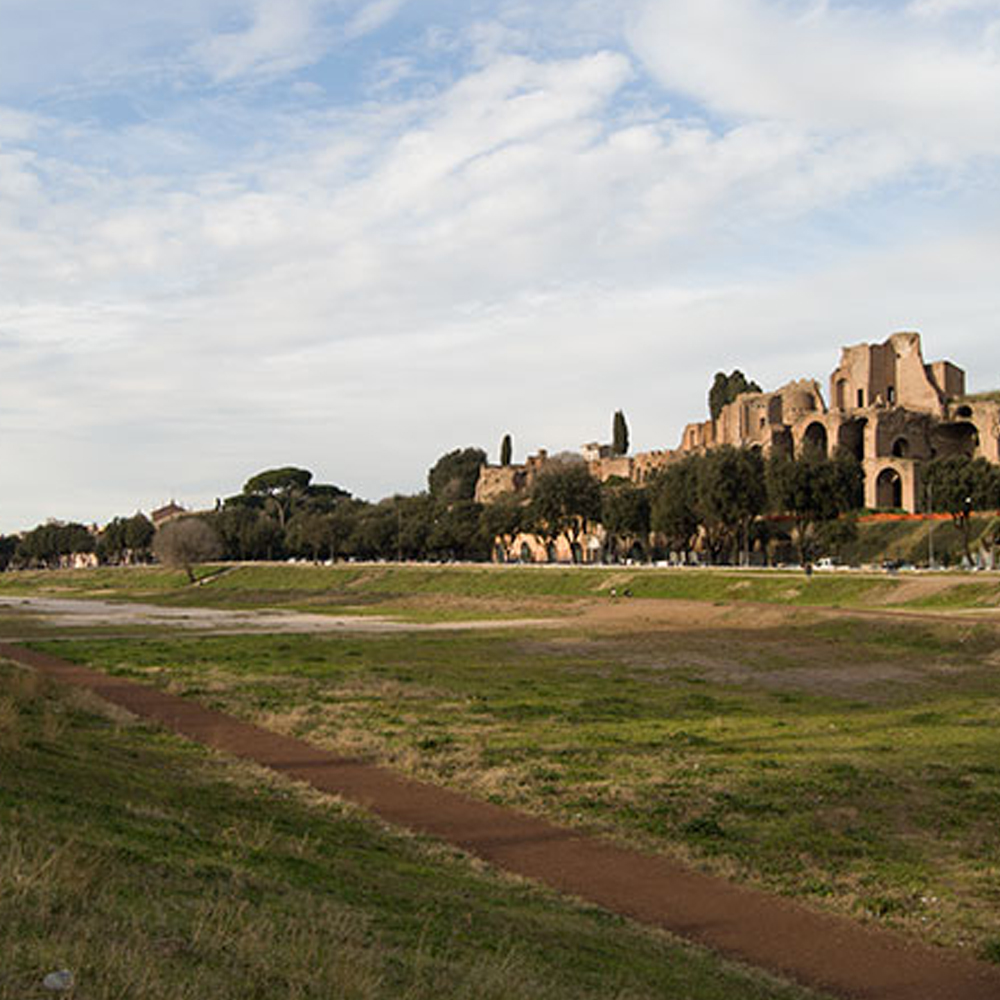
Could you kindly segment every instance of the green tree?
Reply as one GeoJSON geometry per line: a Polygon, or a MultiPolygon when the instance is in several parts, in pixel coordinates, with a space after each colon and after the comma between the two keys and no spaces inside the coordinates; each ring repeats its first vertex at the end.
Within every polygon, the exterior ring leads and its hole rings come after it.
{"type": "Polygon", "coordinates": [[[599,521],[601,513],[601,493],[599,484],[590,474],[585,464],[581,463],[560,464],[544,470],[535,480],[530,501],[530,513],[535,528],[542,537],[553,542],[560,536],[565,537],[576,560],[582,556],[578,545],[589,523],[599,521]]]}
{"type": "Polygon", "coordinates": [[[644,548],[649,536],[651,520],[650,501],[646,490],[627,482],[601,487],[601,520],[607,535],[607,553],[613,560],[629,554],[638,544],[644,548]]]}
{"type": "Polygon", "coordinates": [[[55,568],[60,566],[66,558],[76,554],[93,552],[96,547],[96,539],[87,527],[81,524],[72,522],[68,523],[52,520],[29,531],[19,541],[16,552],[16,560],[21,565],[55,568]]]}
{"type": "Polygon", "coordinates": [[[629,444],[629,431],[623,411],[619,410],[614,413],[613,419],[612,436],[612,454],[616,456],[622,456],[628,454],[629,444]]]}
{"type": "Polygon", "coordinates": [[[936,459],[925,464],[922,469],[924,488],[929,504],[934,511],[950,514],[954,523],[962,534],[964,553],[967,560],[971,562],[971,517],[974,510],[995,509],[1000,505],[1000,470],[983,457],[971,458],[963,456],[936,459]]]}
{"type": "Polygon", "coordinates": [[[330,534],[329,515],[307,510],[301,510],[292,515],[287,524],[284,535],[286,551],[296,556],[310,558],[314,562],[318,562],[329,550],[330,534]]]}
{"type": "Polygon", "coordinates": [[[511,465],[512,461],[512,442],[511,435],[508,433],[503,436],[500,448],[500,465],[505,467],[511,465]]]}
{"type": "Polygon", "coordinates": [[[793,535],[801,564],[806,564],[815,557],[817,544],[824,533],[829,537],[830,531],[819,532],[819,527],[857,509],[863,504],[863,471],[854,456],[839,453],[830,459],[815,449],[807,449],[797,458],[775,453],[768,459],[766,477],[769,506],[774,513],[788,515],[794,523],[793,535]]]}
{"type": "Polygon", "coordinates": [[[431,496],[436,499],[448,501],[473,499],[480,469],[487,461],[487,455],[482,449],[475,447],[469,447],[462,449],[457,449],[442,455],[428,473],[428,485],[431,496]]]}
{"type": "Polygon", "coordinates": [[[4,536],[0,535],[0,571],[5,571],[12,564],[17,549],[18,539],[13,536],[4,536]]]}
{"type": "Polygon", "coordinates": [[[137,513],[125,521],[124,538],[127,551],[132,561],[144,562],[150,558],[152,544],[155,534],[155,528],[151,520],[142,513],[137,513]]]}
{"type": "Polygon", "coordinates": [[[307,470],[289,466],[262,471],[248,479],[243,488],[243,495],[263,500],[266,507],[274,511],[283,531],[296,502],[305,496],[313,475],[307,470]]]}
{"type": "Polygon", "coordinates": [[[699,526],[699,520],[695,505],[696,493],[696,473],[698,462],[698,456],[690,456],[665,468],[658,474],[649,488],[652,494],[650,520],[652,530],[663,537],[669,550],[686,554],[690,551],[699,526]]]}
{"type": "Polygon", "coordinates": [[[752,523],[766,508],[766,495],[763,458],[757,450],[726,446],[713,449],[698,457],[695,467],[695,484],[694,507],[713,564],[726,554],[730,560],[740,551],[748,551],[752,523]]]}
{"type": "Polygon", "coordinates": [[[713,421],[718,419],[723,408],[744,392],[762,392],[761,387],[754,381],[748,381],[740,369],[736,369],[728,375],[721,371],[716,373],[708,395],[709,410],[713,421]]]}

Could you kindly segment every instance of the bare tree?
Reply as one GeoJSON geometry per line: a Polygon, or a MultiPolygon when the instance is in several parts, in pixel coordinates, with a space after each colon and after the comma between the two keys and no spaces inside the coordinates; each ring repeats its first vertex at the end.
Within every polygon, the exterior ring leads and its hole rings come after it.
{"type": "Polygon", "coordinates": [[[194,565],[218,557],[221,552],[221,542],[215,530],[200,517],[187,517],[168,522],[157,530],[153,543],[153,550],[158,560],[166,565],[183,569],[191,582],[195,583],[194,565]]]}

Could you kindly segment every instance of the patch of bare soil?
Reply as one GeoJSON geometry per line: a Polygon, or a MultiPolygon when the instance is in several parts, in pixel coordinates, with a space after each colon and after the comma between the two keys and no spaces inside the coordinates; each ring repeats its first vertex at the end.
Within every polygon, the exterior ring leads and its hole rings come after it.
{"type": "Polygon", "coordinates": [[[902,580],[897,587],[874,593],[869,599],[871,604],[891,606],[927,598],[955,586],[954,580],[931,577],[915,577],[902,580]]]}
{"type": "Polygon", "coordinates": [[[339,757],[299,740],[276,734],[160,690],[99,673],[44,654],[0,642],[0,655],[97,695],[132,712],[221,751],[259,763],[289,777],[360,804],[388,821],[445,840],[501,868],[532,878],[639,921],[664,928],[723,953],[825,991],[855,1000],[987,1000],[1000,997],[1000,969],[941,950],[928,948],[886,931],[816,912],[790,900],[743,887],[690,870],[670,860],[622,848],[527,815],[405,778],[386,769],[339,757]]]}

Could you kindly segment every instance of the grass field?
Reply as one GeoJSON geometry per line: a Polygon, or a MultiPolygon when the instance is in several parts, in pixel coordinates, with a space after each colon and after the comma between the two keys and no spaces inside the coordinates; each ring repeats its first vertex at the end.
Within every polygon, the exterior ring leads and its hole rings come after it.
{"type": "Polygon", "coordinates": [[[170,689],[341,752],[379,760],[410,773],[685,858],[717,871],[988,957],[1000,958],[1000,696],[996,633],[989,625],[885,622],[845,618],[769,627],[577,633],[566,628],[526,634],[449,633],[331,637],[240,637],[59,643],[52,651],[170,689]]]}
{"type": "Polygon", "coordinates": [[[498,877],[445,848],[389,831],[351,809],[245,765],[231,764],[176,738],[128,721],[78,693],[58,690],[28,674],[0,665],[0,999],[26,1000],[51,995],[41,987],[45,973],[68,967],[76,977],[75,995],[93,1000],[337,998],[344,1000],[468,1000],[687,998],[691,1000],[805,1000],[806,994],[591,908],[575,905],[523,882],[498,877]]]}
{"type": "MultiPolygon", "coordinates": [[[[0,593],[48,593],[222,608],[282,607],[343,613],[394,613],[417,620],[446,622],[461,618],[554,617],[545,629],[367,635],[89,638],[80,632],[46,649],[158,685],[319,744],[681,858],[711,870],[1000,962],[1000,659],[995,624],[963,618],[964,611],[998,606],[1000,583],[994,576],[909,576],[616,569],[272,565],[205,568],[203,586],[189,587],[179,575],[156,569],[0,576],[0,593]],[[849,608],[933,610],[934,619],[852,617],[849,608]],[[648,608],[672,606],[671,599],[690,601],[668,626],[646,617],[648,608]],[[611,587],[632,590],[634,602],[608,600],[611,587]],[[603,620],[591,612],[603,608],[628,613],[603,620]]],[[[48,627],[20,612],[20,621],[42,640],[48,627]]]]}

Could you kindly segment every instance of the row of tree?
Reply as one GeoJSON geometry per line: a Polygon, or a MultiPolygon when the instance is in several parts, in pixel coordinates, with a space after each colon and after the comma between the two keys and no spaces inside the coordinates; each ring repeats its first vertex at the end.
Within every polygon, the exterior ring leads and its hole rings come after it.
{"type": "MultiPolygon", "coordinates": [[[[823,553],[836,554],[854,535],[853,513],[863,506],[861,467],[853,457],[809,451],[797,458],[775,454],[766,458],[757,450],[723,447],[673,463],[642,487],[621,479],[599,484],[580,457],[566,452],[550,461],[527,494],[511,494],[485,506],[474,501],[476,481],[487,455],[474,446],[444,454],[428,472],[428,490],[412,496],[394,496],[375,503],[360,501],[338,486],[314,483],[310,471],[294,467],[267,470],[250,478],[239,493],[218,502],[214,511],[177,520],[157,531],[143,514],[116,518],[98,533],[78,524],[46,523],[19,537],[0,537],[0,568],[62,566],[78,553],[94,553],[101,563],[141,562],[155,556],[183,566],[209,558],[246,561],[298,558],[312,560],[515,560],[523,557],[516,538],[533,534],[548,548],[563,538],[564,550],[581,559],[585,540],[603,526],[603,545],[598,557],[608,561],[698,552],[701,559],[716,563],[744,562],[752,552],[767,554],[777,539],[792,545],[803,563],[823,553]]],[[[922,469],[926,503],[934,510],[950,512],[968,540],[971,511],[1000,508],[1000,468],[983,459],[951,458],[928,462],[922,469]]]]}

